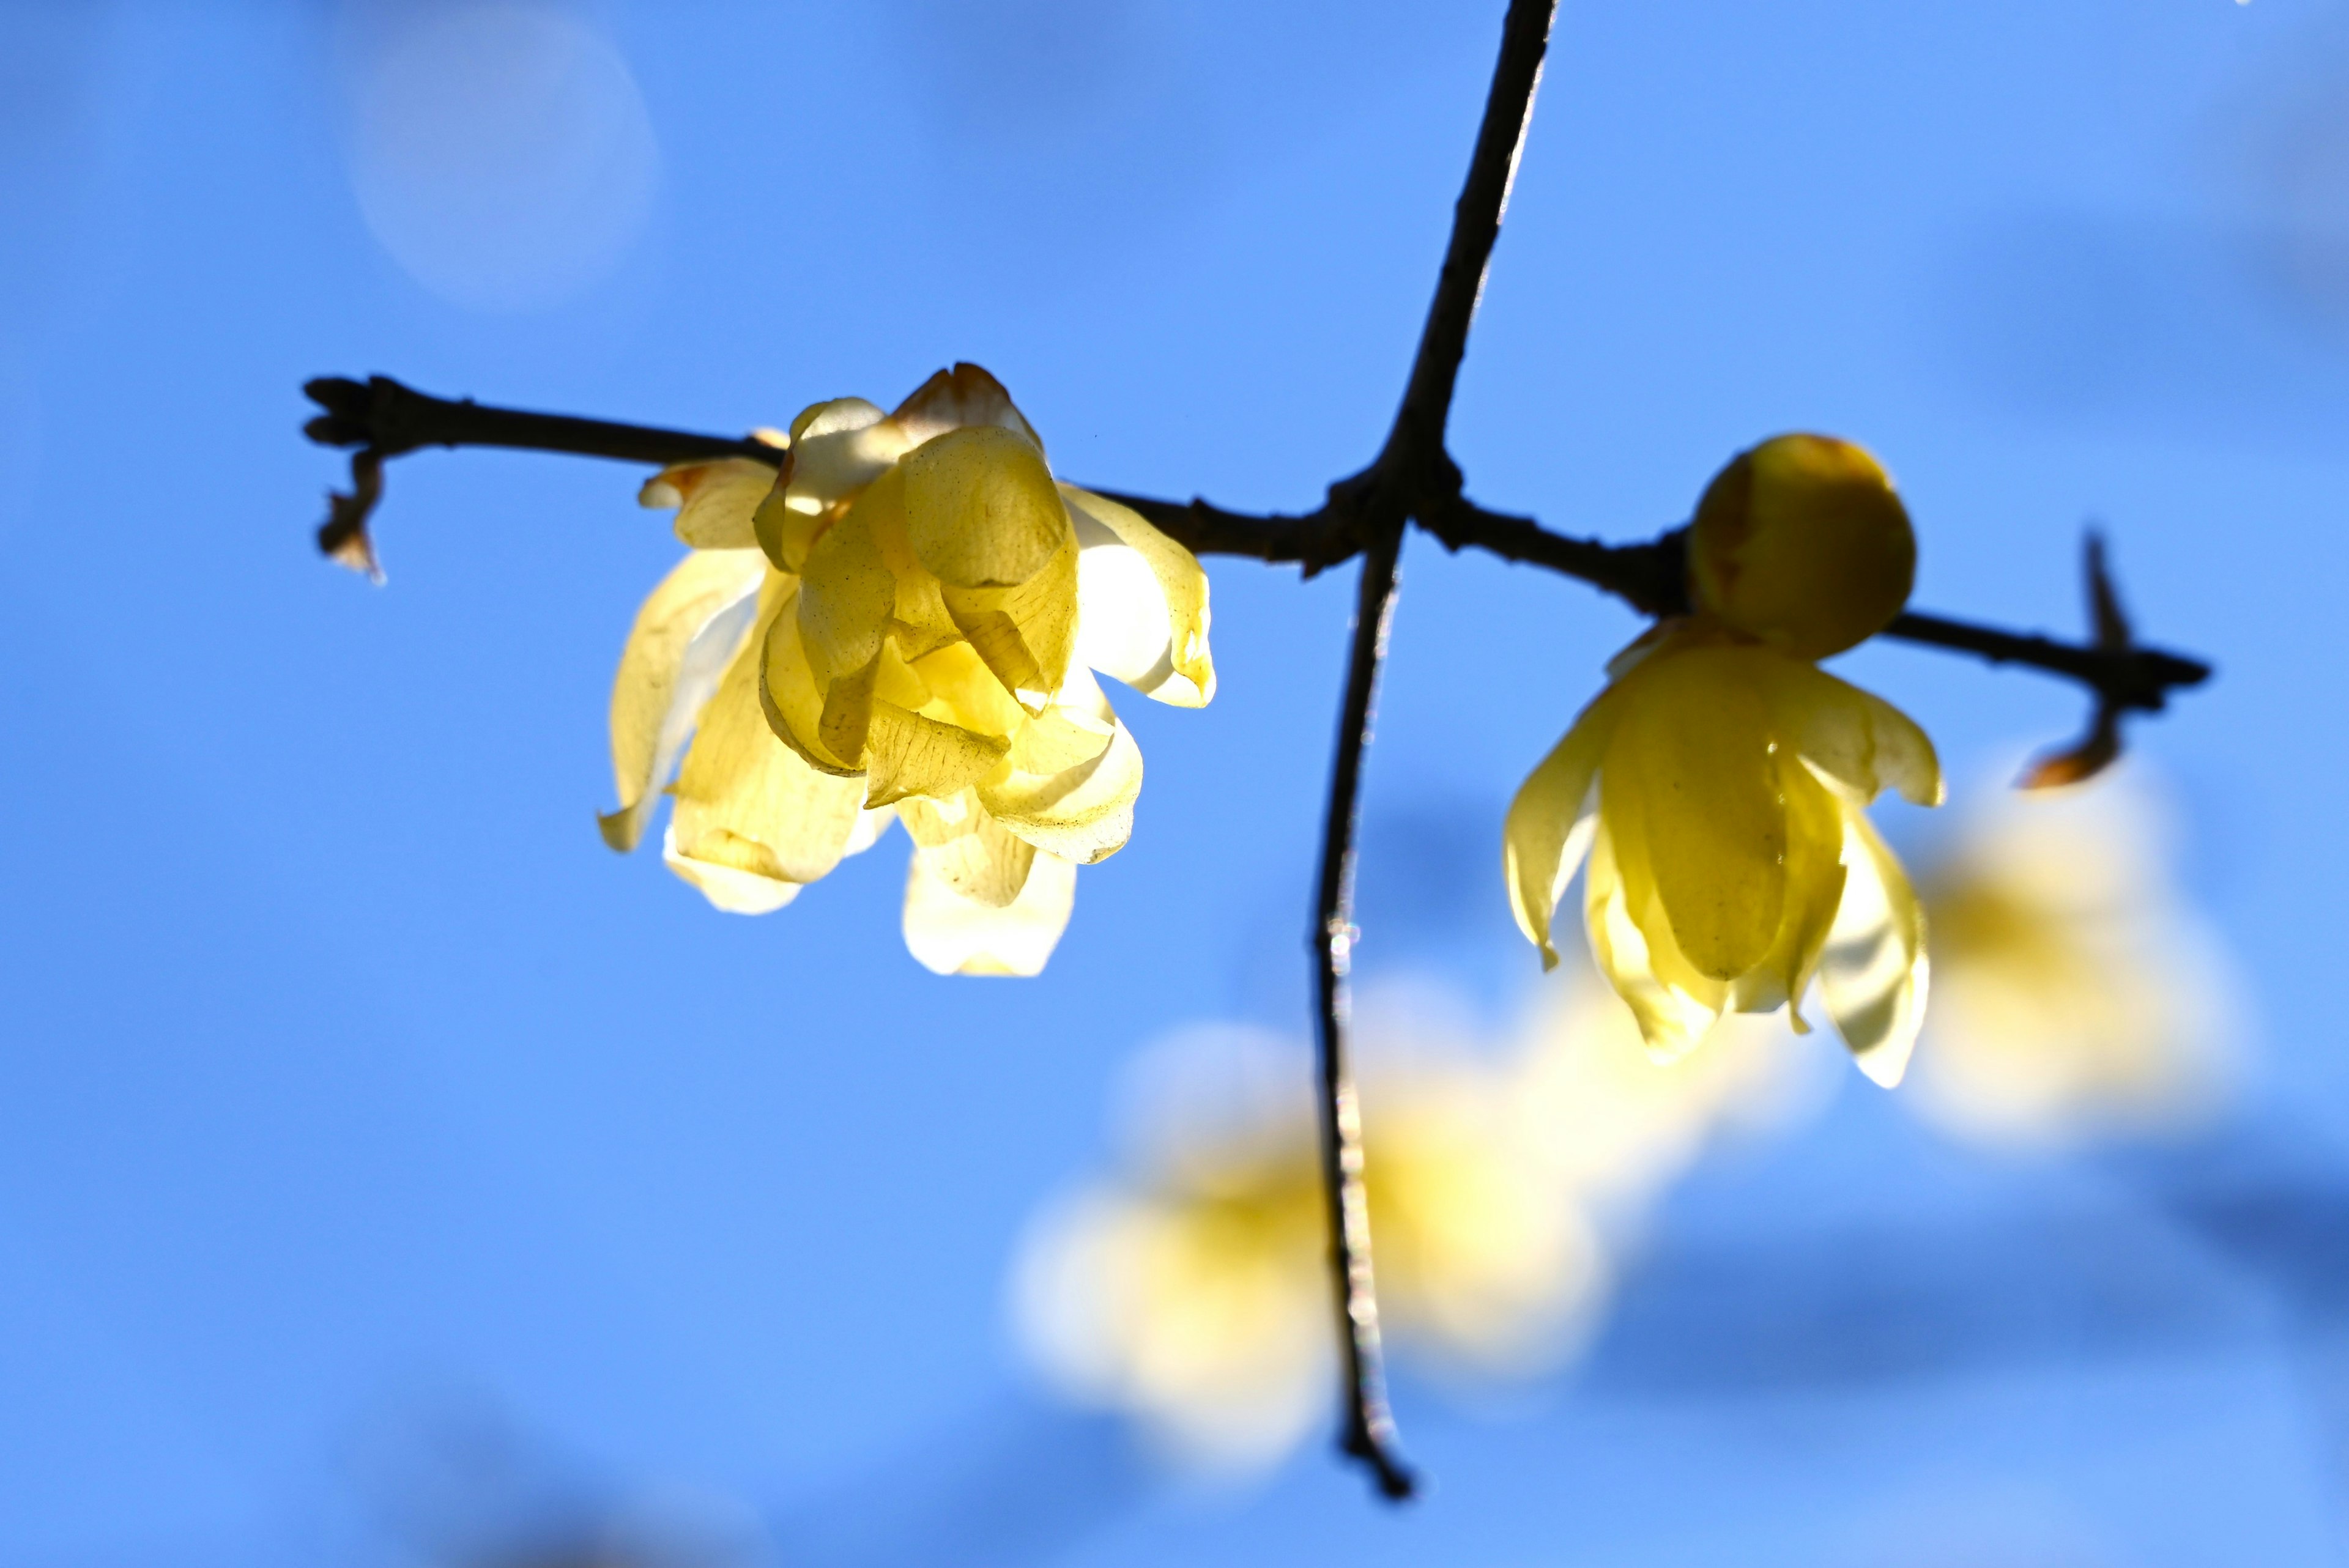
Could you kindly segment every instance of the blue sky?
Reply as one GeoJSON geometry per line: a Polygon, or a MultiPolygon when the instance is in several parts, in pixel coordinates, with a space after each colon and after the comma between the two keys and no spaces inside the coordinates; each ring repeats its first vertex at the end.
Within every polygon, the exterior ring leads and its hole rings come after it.
{"type": "MultiPolygon", "coordinates": [[[[1214,562],[1219,696],[1203,714],[1122,702],[1151,766],[1133,846],[1086,878],[1049,975],[1026,985],[933,979],[896,940],[900,848],[855,861],[775,917],[722,918],[651,861],[602,850],[606,685],[631,614],[677,548],[622,465],[499,454],[425,454],[396,464],[378,534],[392,581],[380,592],[316,560],[307,538],[339,462],[298,439],[304,378],[382,370],[444,394],[730,432],[848,393],[888,403],[957,358],[999,374],[1073,478],[1126,490],[1296,509],[1372,454],[1407,368],[1497,39],[1499,5],[605,4],[553,9],[626,109],[595,162],[505,234],[496,188],[454,229],[370,160],[388,60],[429,6],[7,3],[0,29],[0,712],[21,793],[0,872],[0,1560],[50,1564],[378,1562],[415,1429],[498,1422],[564,1488],[730,1499],[808,1560],[1387,1563],[2291,1563],[2333,1561],[2343,1530],[2319,1385],[2256,1293],[2180,1261],[2216,1328],[2105,1355],[2086,1308],[1981,1367],[1850,1386],[1662,1389],[1634,1345],[1504,1415],[1461,1413],[1405,1378],[1406,1430],[1441,1486],[1399,1519],[1317,1451],[1240,1495],[1164,1491],[1032,1388],[1001,1326],[1001,1271],[1034,1204],[1100,1157],[1109,1087],[1139,1046],[1204,1016],[1303,1026],[1303,924],[1350,582],[1214,562]]],[[[1454,411],[1454,446],[1475,498],[1569,531],[1635,539],[1677,521],[1732,451],[1787,428],[1846,433],[1885,457],[1920,529],[1920,607],[2075,632],[2079,529],[2100,521],[2146,634],[2218,660],[2220,679],[2134,736],[2191,824],[2185,879],[2239,953],[2261,1021],[2262,1099],[2320,1151],[2349,1110],[2333,1005],[2344,839],[2337,613],[2349,474],[2349,15],[2314,0],[1988,0],[1958,5],[1567,5],[1454,411]]],[[[1531,977],[1494,867],[1502,807],[1636,624],[1585,588],[1413,540],[1367,804],[1366,972],[1438,967],[1498,1012],[1531,977]]],[[[1982,1266],[2027,1294],[2142,1219],[2106,1164],[2000,1165],[1947,1148],[1856,1087],[1800,1141],[1702,1171],[1658,1242],[1657,1321],[1712,1249],[1809,1257],[1836,1237],[1930,1238],[2022,1216],[1982,1266]]],[[[1919,717],[1973,787],[2082,717],[2070,689],[1915,650],[1870,646],[1838,665],[1919,717]]]]}

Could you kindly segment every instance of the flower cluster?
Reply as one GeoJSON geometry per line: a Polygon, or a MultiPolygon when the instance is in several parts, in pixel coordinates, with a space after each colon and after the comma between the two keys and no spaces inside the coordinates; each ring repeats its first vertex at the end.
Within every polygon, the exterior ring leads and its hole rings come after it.
{"type": "Polygon", "coordinates": [[[1889,1086],[1902,1075],[1922,1012],[1927,974],[1922,913],[1904,872],[1861,810],[1885,787],[1921,804],[1937,804],[1944,792],[1933,748],[1920,728],[1888,704],[1816,668],[1814,661],[1853,645],[1889,623],[1908,597],[1915,551],[1907,514],[1880,467],[1861,449],[1826,438],[1789,435],[1742,453],[1709,485],[1689,537],[1692,614],[1659,624],[1609,664],[1610,683],[1522,787],[1509,812],[1506,839],[1506,881],[1519,925],[1554,965],[1551,922],[1565,885],[1587,853],[1585,914],[1594,957],[1632,1010],[1652,1053],[1669,1059],[1697,1043],[1724,1011],[1766,1012],[1786,1005],[1802,1030],[1801,1002],[1815,975],[1837,1028],[1868,1075],[1889,1086]]]}
{"type": "Polygon", "coordinates": [[[645,504],[678,508],[677,533],[693,551],[646,600],[626,647],[613,698],[610,729],[620,809],[601,820],[607,842],[625,851],[640,841],[662,782],[677,769],[665,860],[721,910],[771,912],[875,839],[894,815],[915,843],[905,908],[905,939],[916,959],[938,973],[1035,975],[1067,924],[1078,866],[1102,861],[1126,842],[1142,777],[1142,757],[1091,673],[1097,669],[1174,706],[1200,707],[1213,696],[1206,579],[1193,556],[1126,508],[1053,479],[1040,441],[998,382],[978,366],[959,365],[933,377],[891,414],[855,397],[811,406],[776,439],[779,467],[742,458],[673,466],[645,485],[645,504]]]}

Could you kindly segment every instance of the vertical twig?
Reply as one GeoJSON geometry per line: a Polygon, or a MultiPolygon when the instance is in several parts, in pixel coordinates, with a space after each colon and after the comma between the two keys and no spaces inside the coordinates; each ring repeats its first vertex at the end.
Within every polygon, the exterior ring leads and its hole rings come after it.
{"type": "Polygon", "coordinates": [[[1385,1389],[1360,1118],[1347,1045],[1356,831],[1362,760],[1369,743],[1376,685],[1387,646],[1402,537],[1408,521],[1458,504],[1462,477],[1445,449],[1445,434],[1457,377],[1532,109],[1557,0],[1512,0],[1472,160],[1454,212],[1444,258],[1402,402],[1380,454],[1367,470],[1331,488],[1330,508],[1348,516],[1361,544],[1362,562],[1346,686],[1326,817],[1312,944],[1317,975],[1323,1173],[1345,1375],[1343,1449],[1367,1464],[1386,1498],[1411,1497],[1415,1480],[1395,1453],[1395,1433],[1385,1389]]]}
{"type": "Polygon", "coordinates": [[[1369,1465],[1383,1495],[1399,1501],[1413,1494],[1414,1480],[1393,1451],[1393,1425],[1385,1393],[1378,1306],[1374,1283],[1360,1114],[1347,1047],[1350,975],[1355,931],[1351,921],[1361,764],[1371,738],[1376,689],[1396,596],[1400,529],[1376,538],[1363,553],[1345,691],[1325,821],[1312,945],[1317,969],[1322,1171],[1338,1296],[1347,1402],[1342,1448],[1369,1465]]]}

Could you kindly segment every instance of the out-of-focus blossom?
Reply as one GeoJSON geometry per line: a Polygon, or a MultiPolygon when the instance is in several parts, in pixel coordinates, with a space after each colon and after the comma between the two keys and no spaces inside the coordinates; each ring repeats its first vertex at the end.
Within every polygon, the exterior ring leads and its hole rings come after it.
{"type": "Polygon", "coordinates": [[[1897,614],[1913,577],[1914,546],[1906,514],[1882,469],[1859,448],[1822,437],[1780,437],[1738,457],[1707,489],[1691,538],[1692,614],[1658,626],[1609,664],[1610,683],[1520,789],[1506,822],[1506,881],[1520,926],[1554,965],[1551,920],[1565,886],[1587,851],[1586,920],[1597,964],[1636,1016],[1651,1051],[1666,1060],[1692,1047],[1724,1011],[1768,1012],[1786,1005],[1799,1031],[1803,996],[1816,974],[1829,1015],[1865,1073],[1889,1087],[1901,1077],[1923,1007],[1927,971],[1921,915],[1905,874],[1861,810],[1887,787],[1922,805],[1939,803],[1943,786],[1930,741],[1889,704],[1817,670],[1812,661],[1863,640],[1897,614]]]}
{"type": "MultiPolygon", "coordinates": [[[[1164,1043],[1157,1059],[1181,1064],[1188,1087],[1170,1090],[1120,1174],[1049,1209],[1030,1233],[1015,1273],[1015,1316],[1028,1346],[1052,1378],[1078,1399],[1131,1412],[1179,1460],[1216,1467],[1248,1467],[1276,1460],[1334,1409],[1337,1320],[1306,1057],[1279,1039],[1232,1028],[1193,1031],[1164,1043]]],[[[1383,1319],[1391,1346],[1459,1369],[1494,1375],[1543,1363],[1564,1344],[1603,1285],[1602,1262],[1591,1225],[1525,1142],[1503,1073],[1468,1057],[1425,1051],[1366,1068],[1361,1087],[1368,1193],[1383,1319]]]]}
{"type": "MultiPolygon", "coordinates": [[[[1801,1099],[1801,1047],[1762,1019],[1725,1019],[1716,1047],[1661,1068],[1649,1060],[1629,1009],[1583,970],[1550,981],[1513,1043],[1495,1050],[1457,1022],[1439,995],[1390,987],[1366,994],[1356,1012],[1371,1233],[1386,1344],[1399,1357],[1483,1383],[1549,1369],[1580,1345],[1603,1306],[1612,1272],[1609,1251],[1723,1126],[1766,1121],[1801,1099]]],[[[1125,1169],[1050,1208],[1030,1231],[1014,1275],[1014,1316],[1034,1358],[1073,1398],[1133,1414],[1180,1460],[1246,1469],[1276,1460],[1335,1410],[1338,1325],[1307,1057],[1288,1041],[1225,1026],[1185,1032],[1147,1054],[1137,1076],[1125,1169]]]]}
{"type": "Polygon", "coordinates": [[[1634,1015],[1597,976],[1578,964],[1564,967],[1541,989],[1520,1033],[1512,1099],[1532,1144],[1556,1181],[1573,1192],[1618,1235],[1644,1218],[1646,1211],[1723,1134],[1758,1133],[1781,1127],[1820,1101],[1824,1062],[1776,1019],[1733,1013],[1721,1018],[1700,1048],[1660,1063],[1648,1052],[1634,1015]]]}
{"type": "Polygon", "coordinates": [[[661,784],[682,755],[665,851],[668,865],[722,909],[754,913],[776,910],[898,819],[916,842],[905,906],[905,939],[916,959],[938,973],[1033,975],[1041,969],[1068,920],[1078,865],[1102,860],[1125,843],[1143,773],[1140,753],[1092,675],[1095,668],[1174,706],[1201,707],[1213,696],[1206,578],[1191,554],[1126,508],[1051,479],[1040,441],[1001,387],[977,366],[937,374],[890,415],[859,398],[812,405],[780,438],[781,471],[743,458],[678,466],[646,485],[645,504],[678,507],[678,534],[694,549],[645,603],[625,651],[611,712],[620,810],[603,819],[606,841],[625,851],[639,840],[661,784]]]}
{"type": "Polygon", "coordinates": [[[1915,1103],[1921,1113],[1960,1135],[2002,1142],[2047,1142],[2191,1120],[2222,1105],[2229,1078],[2227,986],[2215,939],[2195,920],[2170,882],[2160,821],[2151,801],[2123,779],[2053,795],[2010,796],[1983,811],[1924,880],[1935,970],[1934,1014],[1919,1056],[1915,1103]]]}

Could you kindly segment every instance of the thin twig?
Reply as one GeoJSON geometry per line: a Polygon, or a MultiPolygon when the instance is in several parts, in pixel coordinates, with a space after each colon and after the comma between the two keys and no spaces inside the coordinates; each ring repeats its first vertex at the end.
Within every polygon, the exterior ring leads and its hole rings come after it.
{"type": "Polygon", "coordinates": [[[1324,824],[1313,933],[1319,1064],[1321,1157],[1345,1373],[1344,1451],[1368,1464],[1383,1495],[1398,1501],[1413,1495],[1415,1480],[1394,1451],[1394,1427],[1385,1392],[1361,1120],[1349,1050],[1350,977],[1355,936],[1352,913],[1361,767],[1373,723],[1376,686],[1385,654],[1397,592],[1398,529],[1363,552],[1348,670],[1324,824]]]}

